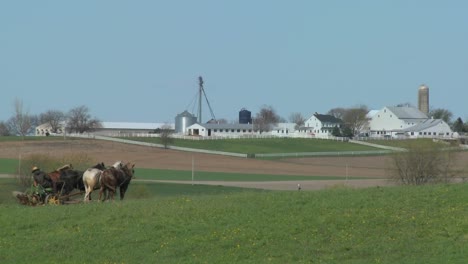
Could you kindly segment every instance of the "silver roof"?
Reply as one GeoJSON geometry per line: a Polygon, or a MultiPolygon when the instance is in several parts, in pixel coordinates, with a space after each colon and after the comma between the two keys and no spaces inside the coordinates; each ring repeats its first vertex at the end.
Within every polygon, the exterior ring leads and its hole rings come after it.
{"type": "Polygon", "coordinates": [[[174,124],[162,123],[145,123],[125,122],[102,122],[102,127],[105,129],[137,129],[148,130],[160,128],[166,125],[171,126],[169,127],[174,128],[174,124]]]}
{"type": "Polygon", "coordinates": [[[429,117],[428,116],[419,110],[413,107],[408,107],[404,106],[402,107],[392,106],[386,108],[396,115],[399,119],[426,119],[429,117]]]}
{"type": "Polygon", "coordinates": [[[438,125],[444,122],[442,119],[428,119],[414,126],[404,129],[402,129],[402,131],[411,132],[415,132],[422,131],[427,129],[438,125]]]}

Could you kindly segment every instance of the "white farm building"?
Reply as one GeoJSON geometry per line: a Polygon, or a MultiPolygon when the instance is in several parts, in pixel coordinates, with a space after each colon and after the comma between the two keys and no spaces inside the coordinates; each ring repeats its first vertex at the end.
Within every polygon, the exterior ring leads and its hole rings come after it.
{"type": "Polygon", "coordinates": [[[396,107],[385,107],[373,114],[369,122],[369,136],[376,138],[403,138],[407,137],[411,138],[424,137],[453,137],[454,135],[448,124],[440,119],[434,119],[430,118],[425,114],[416,108],[404,106],[398,106],[396,107]]]}

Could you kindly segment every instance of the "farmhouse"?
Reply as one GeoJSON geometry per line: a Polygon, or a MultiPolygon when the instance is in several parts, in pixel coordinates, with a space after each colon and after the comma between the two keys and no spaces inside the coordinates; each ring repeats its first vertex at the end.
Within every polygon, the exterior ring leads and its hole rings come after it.
{"type": "Polygon", "coordinates": [[[399,137],[452,137],[453,133],[447,123],[440,119],[436,119],[428,118],[428,116],[419,110],[413,107],[403,106],[398,106],[394,107],[385,107],[373,115],[372,116],[369,122],[369,136],[379,138],[390,137],[394,138],[399,137]]]}
{"type": "Polygon", "coordinates": [[[336,127],[341,129],[342,124],[342,120],[330,115],[318,114],[316,111],[310,118],[305,121],[304,126],[299,128],[299,134],[317,137],[326,137],[331,136],[333,131],[336,127]]]}

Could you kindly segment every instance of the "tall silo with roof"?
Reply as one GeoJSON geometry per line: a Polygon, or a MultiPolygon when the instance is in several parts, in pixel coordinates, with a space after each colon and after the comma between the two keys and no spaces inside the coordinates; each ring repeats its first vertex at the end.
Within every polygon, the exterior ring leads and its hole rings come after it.
{"type": "Polygon", "coordinates": [[[239,124],[251,124],[252,122],[251,112],[244,108],[242,108],[239,112],[239,124]]]}
{"type": "Polygon", "coordinates": [[[193,115],[186,110],[185,111],[177,115],[175,119],[175,133],[180,133],[184,134],[186,131],[187,127],[188,127],[196,123],[197,121],[197,117],[193,115]]]}
{"type": "Polygon", "coordinates": [[[418,109],[422,112],[427,115],[429,112],[429,88],[425,85],[424,84],[420,86],[418,90],[418,109]]]}

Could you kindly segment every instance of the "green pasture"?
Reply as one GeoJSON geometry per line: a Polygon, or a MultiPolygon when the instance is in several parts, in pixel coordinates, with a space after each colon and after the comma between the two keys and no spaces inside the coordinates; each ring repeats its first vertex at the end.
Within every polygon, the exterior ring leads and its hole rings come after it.
{"type": "MultiPolygon", "coordinates": [[[[289,175],[280,175],[258,174],[229,173],[221,172],[216,172],[194,171],[194,180],[199,181],[278,181],[301,180],[343,180],[347,177],[335,176],[311,176],[289,175]]],[[[190,171],[169,170],[157,169],[150,169],[135,169],[135,178],[141,179],[164,180],[169,180],[188,181],[192,180],[192,172],[190,171]]],[[[359,178],[353,177],[354,180],[359,178]]]]}
{"type": "MultiPolygon", "coordinates": [[[[169,188],[178,188],[178,185],[155,184],[130,185],[128,198],[123,201],[69,205],[28,207],[12,203],[0,204],[0,264],[17,263],[340,263],[465,263],[468,258],[468,184],[356,189],[334,189],[310,192],[249,191],[238,188],[211,194],[205,189],[200,193],[187,192],[163,196],[155,194],[169,188]],[[143,188],[147,194],[141,197],[132,196],[138,188],[143,188]]],[[[187,185],[183,188],[212,188],[219,190],[228,190],[223,187],[204,187],[187,185]]]]}
{"type": "MultiPolygon", "coordinates": [[[[335,176],[320,176],[312,175],[308,176],[292,175],[279,175],[257,174],[228,173],[224,172],[215,172],[195,171],[193,177],[195,181],[277,181],[300,180],[343,180],[347,177],[335,176]]],[[[192,171],[158,169],[136,168],[135,173],[136,179],[159,180],[192,181],[192,171]]],[[[0,174],[16,174],[19,164],[18,160],[12,159],[0,159],[0,174]]],[[[348,179],[363,179],[356,177],[351,177],[348,179]]]]}
{"type": "MultiPolygon", "coordinates": [[[[268,138],[266,139],[228,139],[206,140],[195,140],[173,139],[173,143],[169,145],[180,147],[211,150],[228,152],[245,154],[284,153],[315,152],[330,152],[363,151],[380,150],[376,148],[353,143],[329,140],[315,139],[291,138],[268,138]]],[[[157,144],[161,144],[160,138],[129,137],[131,138],[122,138],[122,139],[145,142],[157,144]]]]}
{"type": "MultiPolygon", "coordinates": [[[[150,199],[157,198],[174,197],[183,195],[187,196],[200,195],[220,195],[237,192],[242,192],[246,189],[236,187],[232,187],[208,185],[199,185],[167,183],[152,183],[133,181],[132,182],[126,194],[126,198],[131,199],[150,199]]],[[[16,198],[12,194],[13,191],[25,192],[28,188],[20,185],[16,179],[9,178],[7,179],[0,179],[0,205],[10,205],[18,203],[16,198]]],[[[95,190],[92,194],[92,198],[97,200],[98,196],[99,190],[95,190]]],[[[72,199],[83,199],[84,195],[77,195],[72,199]]],[[[267,192],[263,190],[253,190],[251,191],[264,192],[267,192]]],[[[78,190],[73,191],[78,193],[78,190]]]]}
{"type": "Polygon", "coordinates": [[[383,140],[385,139],[379,140],[367,140],[363,142],[369,142],[369,143],[381,145],[394,147],[405,148],[409,146],[407,145],[414,144],[425,144],[436,145],[440,143],[438,143],[433,141],[432,139],[428,138],[422,138],[418,139],[407,139],[401,140],[393,139],[383,140]]]}

